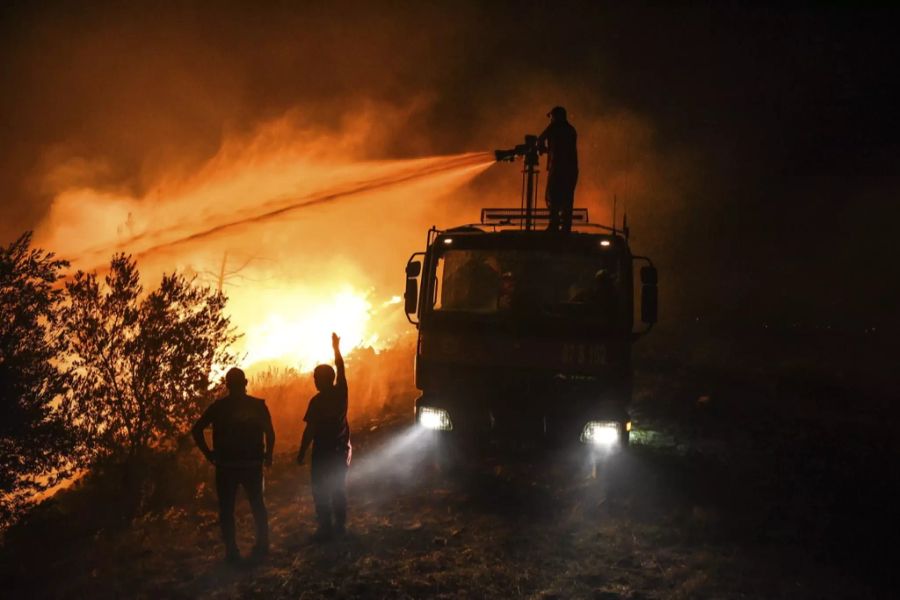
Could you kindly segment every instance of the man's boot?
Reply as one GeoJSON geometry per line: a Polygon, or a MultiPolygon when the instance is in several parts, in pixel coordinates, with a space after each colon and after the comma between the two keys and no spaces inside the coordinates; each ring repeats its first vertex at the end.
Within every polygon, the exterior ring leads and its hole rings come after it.
{"type": "Polygon", "coordinates": [[[338,508],[335,512],[334,519],[334,526],[333,531],[335,535],[340,536],[345,535],[345,527],[346,515],[344,511],[345,509],[338,508]]]}
{"type": "Polygon", "coordinates": [[[252,550],[251,555],[253,558],[258,559],[262,558],[268,555],[269,551],[269,545],[268,540],[257,541],[252,550]]]}
{"type": "Polygon", "coordinates": [[[227,563],[233,564],[240,561],[240,553],[238,547],[234,543],[226,545],[225,559],[227,563]]]}
{"type": "Polygon", "coordinates": [[[316,542],[321,542],[326,541],[333,536],[333,530],[330,523],[323,523],[321,521],[316,531],[312,536],[312,540],[316,542]]]}

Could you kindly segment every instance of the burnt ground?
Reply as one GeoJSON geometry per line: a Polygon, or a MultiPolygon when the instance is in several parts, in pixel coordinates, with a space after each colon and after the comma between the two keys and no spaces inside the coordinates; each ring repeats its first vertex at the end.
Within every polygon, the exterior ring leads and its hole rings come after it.
{"type": "MultiPolygon", "coordinates": [[[[156,497],[136,519],[119,510],[123,501],[114,484],[84,483],[46,503],[6,535],[2,557],[5,597],[328,598],[516,597],[533,598],[884,598],[893,585],[891,539],[898,526],[897,494],[891,469],[898,450],[878,398],[802,376],[775,378],[767,382],[719,369],[704,370],[645,363],[637,374],[633,445],[628,452],[602,467],[594,480],[570,456],[553,454],[486,459],[460,474],[436,471],[411,432],[408,413],[356,424],[349,532],[345,538],[319,545],[308,540],[314,528],[307,470],[292,464],[292,451],[280,455],[266,482],[272,533],[272,554],[265,561],[230,567],[222,563],[210,469],[184,456],[161,470],[172,475],[157,482],[144,496],[156,497]]],[[[252,525],[246,503],[239,499],[239,529],[245,551],[252,543],[252,525]]]]}

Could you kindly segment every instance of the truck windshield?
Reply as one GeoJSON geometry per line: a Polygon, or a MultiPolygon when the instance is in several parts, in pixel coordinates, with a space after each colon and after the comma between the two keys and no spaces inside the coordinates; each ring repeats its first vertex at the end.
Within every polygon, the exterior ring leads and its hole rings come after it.
{"type": "Polygon", "coordinates": [[[603,254],[508,250],[448,250],[441,255],[436,266],[433,311],[447,313],[451,312],[489,315],[507,312],[549,317],[570,317],[609,324],[621,323],[626,307],[626,290],[631,284],[624,281],[616,255],[612,253],[603,254]]]}

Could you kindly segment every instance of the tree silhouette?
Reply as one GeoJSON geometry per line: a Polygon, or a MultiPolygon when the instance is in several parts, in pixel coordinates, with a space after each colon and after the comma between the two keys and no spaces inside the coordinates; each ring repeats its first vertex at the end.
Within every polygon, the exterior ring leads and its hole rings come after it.
{"type": "Polygon", "coordinates": [[[259,280],[248,277],[242,273],[251,263],[265,259],[259,256],[250,256],[244,259],[239,265],[229,268],[228,265],[229,254],[226,250],[223,254],[219,268],[215,271],[209,270],[205,270],[198,273],[201,280],[213,283],[219,292],[223,292],[226,286],[233,285],[232,280],[259,282],[259,280]]]}
{"type": "Polygon", "coordinates": [[[7,524],[28,502],[36,493],[51,486],[68,473],[68,458],[73,442],[57,405],[67,386],[57,365],[65,350],[65,338],[60,335],[58,313],[62,292],[53,286],[61,277],[60,272],[68,263],[43,250],[31,248],[31,233],[26,233],[6,247],[0,247],[0,526],[7,524]]]}
{"type": "Polygon", "coordinates": [[[90,461],[110,457],[130,463],[149,448],[170,445],[187,429],[198,414],[210,389],[212,369],[234,362],[228,348],[236,337],[224,312],[225,295],[199,286],[179,275],[164,275],[158,288],[144,296],[135,262],[128,256],[119,254],[114,256],[102,286],[96,275],[79,272],[66,285],[68,301],[63,310],[64,329],[71,343],[68,373],[72,387],[65,404],[72,423],[80,434],[80,451],[90,461]]]}

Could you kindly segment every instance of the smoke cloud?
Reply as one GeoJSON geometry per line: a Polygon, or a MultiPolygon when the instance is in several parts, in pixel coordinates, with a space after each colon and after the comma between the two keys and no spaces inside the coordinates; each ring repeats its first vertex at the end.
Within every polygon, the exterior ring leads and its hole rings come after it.
{"type": "Polygon", "coordinates": [[[520,71],[528,59],[502,51],[528,33],[494,29],[496,14],[477,7],[460,7],[449,20],[441,9],[421,8],[389,17],[366,5],[339,9],[175,9],[150,15],[141,9],[108,8],[83,14],[57,9],[37,14],[21,8],[9,68],[23,83],[6,103],[23,117],[11,141],[29,144],[34,164],[24,170],[7,215],[8,236],[25,227],[37,228],[36,242],[74,261],[75,268],[101,269],[114,251],[134,253],[149,285],[163,272],[176,270],[225,290],[235,322],[243,332],[247,362],[259,363],[286,356],[290,365],[305,368],[328,357],[327,337],[332,329],[341,331],[347,344],[384,348],[408,330],[397,298],[402,292],[402,268],[409,254],[422,248],[427,227],[474,222],[481,206],[518,206],[521,174],[515,165],[490,166],[488,151],[520,142],[525,133],[540,133],[551,105],[566,104],[582,139],[578,203],[589,208],[594,219],[610,222],[614,197],[621,217],[626,208],[638,240],[652,230],[639,224],[681,211],[689,160],[660,152],[651,120],[612,103],[593,86],[572,83],[572,67],[520,71]],[[675,177],[682,185],[667,188],[664,182],[675,177]]]}
{"type": "Polygon", "coordinates": [[[232,6],[201,2],[175,7],[104,3],[87,7],[62,2],[51,6],[10,5],[2,13],[0,168],[0,240],[37,227],[43,243],[63,254],[119,248],[145,253],[140,262],[148,274],[164,270],[231,271],[250,261],[225,289],[261,289],[287,279],[324,282],[346,275],[374,307],[390,300],[404,256],[421,245],[425,226],[472,221],[482,205],[517,206],[520,174],[510,164],[451,176],[440,186],[410,188],[390,206],[360,195],[347,204],[320,204],[254,225],[232,222],[336,190],[334,180],[374,181],[392,173],[384,163],[479,152],[518,143],[525,133],[539,133],[551,105],[565,105],[580,135],[581,174],[577,198],[595,220],[610,221],[614,197],[621,215],[627,208],[635,249],[654,256],[664,277],[661,302],[668,323],[709,316],[744,322],[809,314],[895,321],[889,278],[872,279],[851,266],[890,252],[887,225],[896,218],[896,123],[888,118],[899,99],[887,83],[896,57],[889,20],[874,10],[860,16],[841,9],[777,12],[749,7],[610,8],[592,2],[471,5],[458,2],[399,7],[342,1],[324,6],[232,6]],[[813,231],[847,229],[828,249],[845,267],[846,289],[868,290],[799,308],[792,299],[807,289],[824,298],[832,262],[823,260],[813,231]],[[199,231],[198,223],[227,232],[188,243],[178,241],[199,231]]]}

